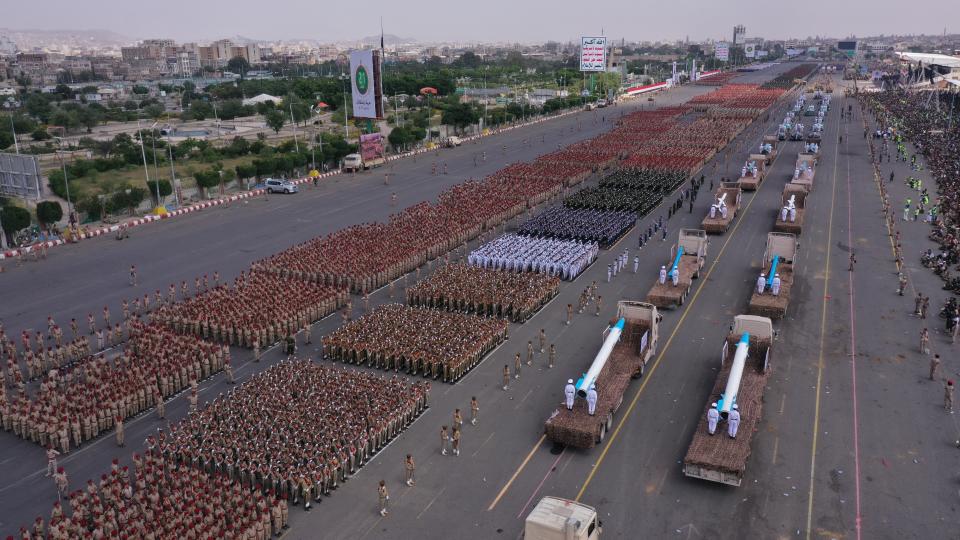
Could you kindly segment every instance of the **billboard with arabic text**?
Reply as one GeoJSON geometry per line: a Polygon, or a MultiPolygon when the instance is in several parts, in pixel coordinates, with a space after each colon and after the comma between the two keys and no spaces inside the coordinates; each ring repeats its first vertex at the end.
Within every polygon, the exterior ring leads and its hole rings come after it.
{"type": "Polygon", "coordinates": [[[602,72],[606,70],[606,37],[581,37],[580,65],[580,71],[589,72],[602,72]]]}

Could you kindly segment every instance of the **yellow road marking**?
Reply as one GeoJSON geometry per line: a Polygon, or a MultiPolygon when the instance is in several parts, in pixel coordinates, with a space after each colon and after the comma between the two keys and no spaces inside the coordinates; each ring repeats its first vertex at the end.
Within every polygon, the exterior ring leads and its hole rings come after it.
{"type": "Polygon", "coordinates": [[[544,433],[534,445],[526,457],[521,464],[501,490],[496,497],[491,503],[487,509],[487,511],[491,511],[496,506],[512,484],[525,467],[536,451],[546,438],[544,433]]]}
{"type": "Polygon", "coordinates": [[[806,525],[806,540],[810,540],[811,536],[814,490],[814,481],[816,462],[816,452],[818,440],[820,405],[822,382],[822,375],[824,360],[824,345],[826,330],[826,322],[828,307],[827,299],[830,273],[829,265],[832,247],[832,227],[835,204],[836,192],[840,129],[838,127],[835,148],[835,155],[833,175],[833,183],[830,212],[828,222],[828,233],[826,245],[826,254],[824,266],[824,285],[823,292],[817,372],[813,434],[811,446],[811,454],[808,495],[808,503],[806,525]]]}
{"type": "Polygon", "coordinates": [[[663,348],[650,368],[645,375],[642,383],[636,392],[625,412],[612,433],[598,459],[591,469],[586,480],[574,500],[579,502],[603,461],[613,443],[616,441],[621,429],[630,415],[641,395],[669,348],[687,316],[695,303],[721,258],[726,248],[742,223],[752,204],[756,199],[759,191],[766,182],[759,184],[754,195],[743,209],[736,223],[724,242],[716,257],[705,275],[696,291],[691,298],[663,348]]]}

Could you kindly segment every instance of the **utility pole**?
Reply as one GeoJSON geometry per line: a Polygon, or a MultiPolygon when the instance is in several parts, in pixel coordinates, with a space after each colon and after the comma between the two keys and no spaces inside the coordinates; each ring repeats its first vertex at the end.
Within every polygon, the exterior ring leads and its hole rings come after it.
{"type": "MultiPolygon", "coordinates": [[[[16,153],[19,155],[19,146],[17,138],[17,134],[15,130],[15,127],[13,119],[13,115],[12,114],[9,116],[11,125],[11,129],[14,140],[16,153]]],[[[2,229],[0,229],[0,233],[2,233],[2,229]]]]}
{"type": "Polygon", "coordinates": [[[345,140],[348,141],[349,139],[348,115],[347,104],[347,99],[346,82],[349,77],[345,74],[341,74],[339,78],[344,82],[344,90],[343,94],[344,100],[344,118],[345,140]]]}
{"type": "Polygon", "coordinates": [[[293,127],[293,136],[294,136],[296,152],[299,154],[299,147],[297,138],[296,127],[296,123],[293,115],[292,106],[292,99],[289,104],[290,118],[291,116],[291,123],[293,127]]]}
{"type": "Polygon", "coordinates": [[[171,186],[175,194],[176,199],[178,208],[179,208],[181,204],[180,197],[180,193],[176,185],[176,181],[174,163],[174,158],[172,150],[172,145],[168,144],[168,146],[170,157],[171,179],[171,186]]]}

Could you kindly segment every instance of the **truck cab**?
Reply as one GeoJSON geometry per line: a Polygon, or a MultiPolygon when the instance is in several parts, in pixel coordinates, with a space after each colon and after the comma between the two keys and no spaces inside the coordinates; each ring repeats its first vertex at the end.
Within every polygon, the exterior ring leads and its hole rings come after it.
{"type": "Polygon", "coordinates": [[[595,508],[570,500],[557,497],[547,496],[542,499],[526,518],[523,536],[524,540],[599,540],[601,531],[601,525],[595,508]]]}
{"type": "Polygon", "coordinates": [[[345,172],[355,172],[364,170],[365,168],[361,155],[357,153],[347,155],[343,158],[342,169],[345,172]]]}

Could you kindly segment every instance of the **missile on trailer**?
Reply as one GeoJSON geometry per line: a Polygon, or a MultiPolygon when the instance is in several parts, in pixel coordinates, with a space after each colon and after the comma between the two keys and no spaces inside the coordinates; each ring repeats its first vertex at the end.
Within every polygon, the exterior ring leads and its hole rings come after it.
{"type": "Polygon", "coordinates": [[[625,318],[620,318],[615,325],[609,328],[609,332],[587,373],[582,376],[576,385],[577,393],[580,397],[585,398],[590,387],[596,380],[620,338],[622,332],[625,326],[625,318]]]}
{"type": "Polygon", "coordinates": [[[792,194],[787,202],[786,206],[788,210],[791,210],[795,208],[795,196],[796,195],[792,194]]]}
{"type": "Polygon", "coordinates": [[[717,198],[717,202],[716,207],[720,208],[725,206],[725,199],[728,193],[724,192],[717,198]]]}
{"type": "Polygon", "coordinates": [[[684,249],[682,246],[678,246],[677,254],[671,267],[670,272],[671,273],[677,268],[682,256],[684,253],[684,249]]]}
{"type": "Polygon", "coordinates": [[[725,389],[718,403],[721,416],[726,419],[729,413],[736,401],[742,376],[749,350],[749,333],[744,332],[737,346],[730,372],[725,389]]]}
{"type": "Polygon", "coordinates": [[[775,255],[772,260],[771,268],[769,274],[767,278],[767,287],[772,288],[773,280],[776,274],[777,267],[780,259],[779,255],[775,255]]]}

